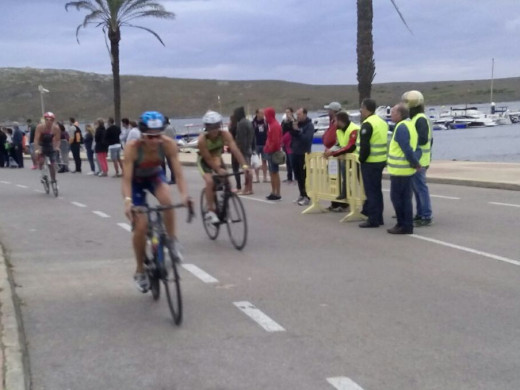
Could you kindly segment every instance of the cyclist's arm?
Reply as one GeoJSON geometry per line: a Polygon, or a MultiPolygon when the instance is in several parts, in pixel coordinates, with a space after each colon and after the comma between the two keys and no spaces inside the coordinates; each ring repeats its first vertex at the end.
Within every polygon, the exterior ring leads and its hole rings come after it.
{"type": "Polygon", "coordinates": [[[198,139],[198,146],[200,155],[207,165],[213,169],[213,171],[218,172],[221,168],[220,164],[217,164],[207,148],[206,141],[204,134],[201,134],[198,139]]]}
{"type": "Polygon", "coordinates": [[[186,183],[184,179],[181,164],[178,157],[178,148],[176,142],[172,139],[164,135],[163,140],[165,147],[165,151],[168,158],[173,169],[176,182],[180,195],[184,202],[186,202],[188,198],[187,187],[186,183]]]}
{"type": "Polygon", "coordinates": [[[124,200],[125,198],[125,203],[132,203],[132,183],[131,185],[132,180],[134,167],[134,163],[136,156],[136,141],[129,141],[126,145],[125,149],[125,153],[123,161],[124,167],[123,171],[122,186],[122,194],[124,200]]]}
{"type": "Polygon", "coordinates": [[[240,150],[233,139],[232,136],[229,132],[222,132],[222,135],[224,140],[224,144],[228,146],[232,154],[243,168],[248,165],[247,164],[240,150]]]}

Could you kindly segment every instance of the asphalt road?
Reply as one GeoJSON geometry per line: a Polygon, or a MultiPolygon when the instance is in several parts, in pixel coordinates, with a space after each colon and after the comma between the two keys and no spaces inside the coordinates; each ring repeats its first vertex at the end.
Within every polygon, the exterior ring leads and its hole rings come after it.
{"type": "MultiPolygon", "coordinates": [[[[283,185],[281,202],[265,202],[269,184],[255,185],[256,194],[244,200],[250,226],[249,243],[241,253],[232,248],[225,229],[215,242],[206,238],[199,214],[191,225],[185,223],[182,209],[178,214],[179,238],[185,248],[185,264],[192,264],[217,280],[209,284],[185,269],[181,270],[185,309],[182,327],[173,327],[165,299],[156,302],[134,289],[132,279],[134,266],[129,233],[117,223],[125,223],[119,179],[70,174],[59,175],[60,199],[42,193],[37,173],[29,170],[0,170],[0,239],[13,266],[16,292],[22,301],[22,313],[29,353],[32,390],[135,389],[174,390],[307,389],[375,390],[408,389],[520,389],[520,304],[520,242],[520,192],[431,184],[435,226],[417,229],[414,236],[392,236],[385,232],[394,223],[389,194],[385,192],[385,229],[359,229],[356,223],[339,224],[339,213],[302,215],[301,208],[292,202],[297,196],[296,186],[283,185]],[[253,309],[269,317],[259,324],[240,308],[253,309]]],[[[185,168],[190,190],[198,202],[202,182],[194,168],[185,168]]]]}

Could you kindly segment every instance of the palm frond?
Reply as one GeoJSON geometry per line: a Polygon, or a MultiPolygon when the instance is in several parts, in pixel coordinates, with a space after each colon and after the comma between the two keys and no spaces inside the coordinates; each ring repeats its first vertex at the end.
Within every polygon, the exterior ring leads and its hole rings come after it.
{"type": "Polygon", "coordinates": [[[89,11],[93,12],[97,9],[96,8],[90,1],[73,1],[65,4],[65,9],[67,12],[69,7],[75,7],[78,11],[82,9],[85,9],[89,11]]]}
{"type": "Polygon", "coordinates": [[[124,21],[125,23],[129,21],[137,18],[148,17],[154,17],[162,19],[171,19],[175,18],[175,14],[174,14],[170,12],[165,13],[161,11],[156,11],[150,10],[148,11],[142,11],[134,13],[125,18],[124,21]]]}
{"type": "Polygon", "coordinates": [[[124,23],[125,26],[141,29],[142,29],[150,33],[156,37],[163,46],[165,46],[164,42],[162,40],[159,35],[152,30],[148,28],[140,26],[133,25],[128,23],[124,23]]]}
{"type": "Polygon", "coordinates": [[[402,21],[410,33],[413,35],[413,34],[412,30],[411,30],[403,16],[398,7],[395,1],[396,0],[391,0],[391,1],[399,16],[402,21]]]}

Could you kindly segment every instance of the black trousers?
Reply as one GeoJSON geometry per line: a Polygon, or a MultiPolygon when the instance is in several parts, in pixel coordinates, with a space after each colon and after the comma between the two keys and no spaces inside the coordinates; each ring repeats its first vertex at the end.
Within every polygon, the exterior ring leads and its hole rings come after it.
{"type": "Polygon", "coordinates": [[[23,168],[24,167],[23,150],[23,145],[21,144],[17,144],[14,149],[13,156],[13,157],[17,163],[19,168],[23,168]]]}
{"type": "Polygon", "coordinates": [[[70,149],[72,153],[74,161],[75,161],[75,171],[77,172],[81,172],[81,167],[80,148],[80,144],[71,144],[70,149]]]}
{"type": "Polygon", "coordinates": [[[390,176],[391,183],[390,196],[396,213],[397,221],[397,225],[408,231],[413,231],[413,210],[412,197],[413,193],[412,186],[412,176],[390,176]]]}
{"type": "Polygon", "coordinates": [[[287,179],[288,181],[292,181],[293,179],[293,169],[292,154],[286,153],[286,161],[287,179]]]}
{"type": "Polygon", "coordinates": [[[232,170],[235,175],[236,187],[239,190],[241,190],[241,175],[237,173],[240,171],[240,165],[238,161],[232,155],[232,170]]]}
{"type": "Polygon", "coordinates": [[[382,173],[386,163],[384,162],[378,162],[376,163],[361,163],[361,170],[365,192],[366,200],[363,209],[363,214],[368,215],[368,222],[372,224],[383,224],[383,213],[384,207],[382,191],[382,173]]]}
{"type": "Polygon", "coordinates": [[[295,177],[298,183],[299,191],[301,197],[308,197],[305,186],[306,176],[305,155],[297,154],[292,153],[292,163],[295,177]]]}

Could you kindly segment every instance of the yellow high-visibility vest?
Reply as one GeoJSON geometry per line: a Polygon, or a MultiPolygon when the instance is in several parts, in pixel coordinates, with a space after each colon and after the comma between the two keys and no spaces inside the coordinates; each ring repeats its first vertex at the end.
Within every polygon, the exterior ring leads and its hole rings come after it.
{"type": "Polygon", "coordinates": [[[431,149],[432,133],[432,129],[429,121],[427,117],[424,113],[418,113],[412,120],[412,124],[416,130],[416,123],[419,118],[425,118],[427,122],[428,126],[428,142],[423,145],[417,145],[422,151],[422,155],[419,161],[421,166],[426,167],[430,165],[431,159],[431,149]]]}
{"type": "Polygon", "coordinates": [[[411,167],[409,161],[407,160],[403,151],[395,139],[395,135],[399,126],[404,124],[408,130],[410,137],[410,145],[413,151],[416,151],[418,140],[418,135],[412,121],[407,119],[396,124],[393,136],[389,146],[387,165],[387,168],[390,175],[399,176],[410,176],[417,172],[415,168],[411,167]]]}
{"type": "MultiPolygon", "coordinates": [[[[378,115],[372,114],[363,121],[363,123],[369,123],[373,128],[372,135],[370,139],[370,154],[365,162],[371,163],[378,162],[385,162],[387,158],[387,144],[388,124],[381,118],[378,115]]],[[[358,132],[356,143],[356,149],[355,153],[359,155],[360,145],[360,137],[362,130],[358,132]]]]}
{"type": "Polygon", "coordinates": [[[339,146],[342,148],[348,145],[349,140],[353,131],[359,130],[359,126],[353,122],[351,122],[345,131],[340,130],[340,129],[336,130],[336,135],[339,146]]]}

